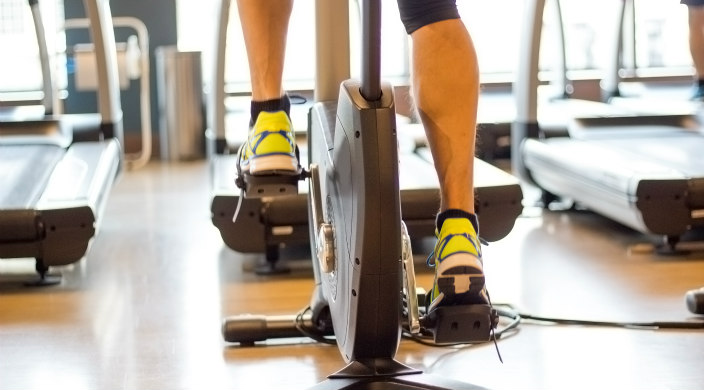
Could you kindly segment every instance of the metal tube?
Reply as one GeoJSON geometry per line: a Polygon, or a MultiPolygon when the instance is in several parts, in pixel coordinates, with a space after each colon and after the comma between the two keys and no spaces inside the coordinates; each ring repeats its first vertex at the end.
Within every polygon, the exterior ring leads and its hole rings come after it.
{"type": "Polygon", "coordinates": [[[543,23],[543,17],[545,5],[545,0],[527,0],[524,4],[524,19],[521,37],[521,42],[519,56],[521,60],[517,70],[514,85],[514,96],[516,100],[516,121],[523,123],[537,123],[537,90],[539,83],[538,77],[539,67],[539,52],[540,48],[543,23]]]}
{"type": "Polygon", "coordinates": [[[208,123],[210,130],[215,138],[216,142],[222,140],[224,143],[226,138],[225,119],[226,115],[225,98],[225,73],[226,59],[227,37],[227,30],[229,23],[231,0],[220,0],[219,16],[216,26],[216,33],[213,52],[213,65],[208,105],[208,123]]]}
{"type": "Polygon", "coordinates": [[[617,14],[614,44],[611,53],[613,55],[607,68],[604,76],[600,84],[601,88],[601,98],[603,102],[607,102],[613,97],[620,96],[620,90],[619,86],[621,79],[619,71],[623,63],[624,41],[624,29],[626,18],[627,0],[622,0],[617,14]]]}
{"type": "Polygon", "coordinates": [[[376,101],[380,99],[381,95],[380,77],[381,59],[381,0],[362,0],[362,49],[361,84],[360,91],[362,96],[369,101],[376,101]]]}
{"type": "Polygon", "coordinates": [[[86,13],[90,21],[90,30],[96,53],[96,68],[98,79],[98,106],[101,117],[102,129],[106,138],[117,138],[122,145],[123,143],[122,114],[120,98],[116,53],[116,47],[110,6],[108,0],[83,0],[86,13]]]}
{"type": "MultiPolygon", "coordinates": [[[[232,316],[227,318],[223,321],[222,328],[223,339],[228,342],[251,343],[259,341],[265,341],[269,339],[299,337],[306,336],[296,327],[297,315],[268,316],[245,314],[247,315],[232,316]]],[[[310,313],[306,313],[300,319],[300,325],[310,329],[314,328],[310,313]]]]}
{"type": "Polygon", "coordinates": [[[47,39],[40,8],[37,0],[30,0],[29,3],[33,19],[36,34],[42,74],[43,84],[42,83],[43,98],[42,102],[44,106],[46,115],[54,115],[61,114],[56,110],[59,108],[57,95],[55,87],[55,81],[53,75],[53,68],[52,59],[49,53],[47,39]]]}
{"type": "Polygon", "coordinates": [[[556,18],[558,25],[558,35],[560,46],[560,51],[558,67],[558,81],[560,84],[561,94],[563,98],[568,98],[571,93],[569,87],[570,81],[567,75],[566,45],[564,20],[560,0],[554,0],[554,3],[556,18]]]}

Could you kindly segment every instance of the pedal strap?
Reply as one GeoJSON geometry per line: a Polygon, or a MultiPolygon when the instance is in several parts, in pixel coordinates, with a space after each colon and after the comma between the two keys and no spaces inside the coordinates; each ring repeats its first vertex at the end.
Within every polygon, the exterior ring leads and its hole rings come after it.
{"type": "Polygon", "coordinates": [[[475,343],[491,341],[492,337],[492,331],[498,324],[498,313],[489,305],[483,304],[440,306],[435,308],[422,318],[421,323],[424,330],[432,334],[436,344],[475,343]]]}
{"type": "MultiPolygon", "coordinates": [[[[308,177],[308,173],[298,164],[296,172],[262,174],[252,175],[247,172],[243,172],[239,163],[244,145],[238,151],[237,177],[235,179],[236,186],[242,190],[241,197],[252,198],[272,197],[298,194],[298,182],[308,177]]],[[[300,161],[298,147],[294,147],[297,160],[300,161]]]]}

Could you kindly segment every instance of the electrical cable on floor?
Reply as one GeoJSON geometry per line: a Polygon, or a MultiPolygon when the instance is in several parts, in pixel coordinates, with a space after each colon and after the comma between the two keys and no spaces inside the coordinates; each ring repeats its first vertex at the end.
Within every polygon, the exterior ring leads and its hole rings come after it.
{"type": "Polygon", "coordinates": [[[296,329],[304,335],[318,342],[331,345],[336,345],[336,339],[332,337],[326,337],[319,329],[313,328],[305,324],[304,318],[305,314],[312,311],[311,307],[309,305],[297,313],[295,320],[296,329]]]}
{"type": "MultiPolygon", "coordinates": [[[[572,325],[584,326],[615,327],[640,330],[704,330],[704,321],[664,321],[642,322],[599,321],[570,319],[539,316],[521,312],[508,304],[494,305],[500,317],[512,319],[510,323],[495,332],[494,340],[499,340],[506,336],[515,334],[519,326],[523,321],[528,320],[541,324],[572,325]]],[[[405,338],[427,346],[438,347],[450,347],[466,346],[476,344],[483,344],[491,341],[476,343],[459,343],[438,345],[433,342],[431,337],[413,335],[405,329],[403,333],[405,338]]]]}
{"type": "MultiPolygon", "coordinates": [[[[571,325],[583,326],[612,327],[641,330],[664,330],[668,329],[689,330],[704,330],[704,321],[664,321],[642,322],[600,321],[557,318],[534,315],[521,312],[509,304],[493,305],[500,318],[509,319],[508,323],[495,330],[492,340],[473,343],[436,344],[431,336],[412,334],[406,327],[402,331],[403,338],[431,347],[450,348],[483,344],[494,342],[515,334],[523,321],[528,320],[540,324],[571,325]]],[[[334,337],[327,337],[319,330],[305,324],[304,315],[312,309],[307,306],[296,315],[296,328],[305,336],[322,343],[334,345],[336,342],[334,337]]]]}
{"type": "Polygon", "coordinates": [[[550,323],[562,325],[600,326],[601,327],[618,327],[632,329],[658,329],[656,330],[675,329],[704,330],[704,321],[665,321],[643,322],[624,322],[602,321],[581,320],[554,318],[539,316],[522,313],[520,315],[522,319],[546,323],[550,323]]]}

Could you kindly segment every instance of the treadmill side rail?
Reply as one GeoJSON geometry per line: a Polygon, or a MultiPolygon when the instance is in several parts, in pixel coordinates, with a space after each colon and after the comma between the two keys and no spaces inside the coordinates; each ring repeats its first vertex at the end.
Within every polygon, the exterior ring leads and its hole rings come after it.
{"type": "Polygon", "coordinates": [[[39,208],[45,221],[46,234],[42,246],[44,263],[49,266],[69,264],[78,260],[85,255],[91,239],[97,234],[108,196],[120,170],[120,149],[116,138],[107,141],[94,143],[76,143],[69,148],[64,159],[57,166],[48,184],[45,194],[39,202],[39,208]],[[74,243],[68,247],[67,242],[74,243]]]}
{"type": "Polygon", "coordinates": [[[681,172],[655,160],[644,161],[626,150],[609,148],[607,143],[596,144],[569,139],[553,138],[541,141],[529,139],[524,142],[525,163],[539,187],[557,195],[571,199],[602,215],[640,232],[668,236],[679,236],[685,233],[693,223],[691,198],[697,196],[693,192],[693,180],[681,172]]]}
{"type": "Polygon", "coordinates": [[[66,265],[80,260],[87,252],[91,239],[95,236],[106,201],[120,167],[120,153],[117,141],[113,139],[103,142],[73,144],[57,164],[52,172],[45,189],[34,210],[20,211],[12,211],[16,215],[25,215],[32,220],[15,222],[34,225],[37,233],[33,238],[25,237],[20,240],[0,242],[0,258],[9,258],[28,257],[41,258],[46,266],[66,265]]]}
{"type": "Polygon", "coordinates": [[[118,143],[114,138],[103,142],[76,143],[69,148],[63,158],[56,166],[48,182],[46,189],[37,206],[38,210],[45,210],[63,208],[79,205],[86,205],[92,208],[97,215],[102,214],[107,196],[116,178],[120,168],[120,151],[118,143]]]}

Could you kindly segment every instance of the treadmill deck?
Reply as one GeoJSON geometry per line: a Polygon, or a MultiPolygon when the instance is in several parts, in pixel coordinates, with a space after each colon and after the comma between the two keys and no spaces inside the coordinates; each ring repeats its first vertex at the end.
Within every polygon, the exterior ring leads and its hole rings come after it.
{"type": "Polygon", "coordinates": [[[52,144],[34,145],[0,145],[0,181],[3,185],[0,189],[0,258],[21,258],[30,257],[41,259],[46,266],[70,264],[82,258],[98,228],[98,223],[111,187],[119,170],[120,153],[117,141],[113,139],[108,141],[77,143],[66,149],[52,144]]]}
{"type": "Polygon", "coordinates": [[[601,127],[583,139],[560,137],[541,140],[527,139],[523,146],[524,160],[532,178],[540,187],[556,195],[566,197],[638,231],[669,236],[680,236],[691,228],[704,224],[704,144],[704,136],[695,131],[675,126],[639,126],[609,126],[601,127]]]}

